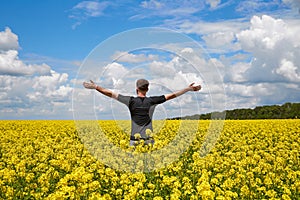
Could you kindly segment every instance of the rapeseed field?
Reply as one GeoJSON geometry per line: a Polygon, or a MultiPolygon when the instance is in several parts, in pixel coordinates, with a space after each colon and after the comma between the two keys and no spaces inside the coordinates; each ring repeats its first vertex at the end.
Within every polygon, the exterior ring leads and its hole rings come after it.
{"type": "MultiPolygon", "coordinates": [[[[143,199],[215,199],[219,200],[240,199],[300,199],[300,120],[296,119],[288,120],[225,120],[223,129],[212,149],[205,156],[201,155],[204,139],[211,121],[207,120],[193,121],[186,121],[185,123],[197,124],[196,136],[189,146],[173,162],[150,171],[133,173],[129,171],[122,171],[104,163],[97,156],[97,152],[90,149],[89,144],[97,140],[97,133],[93,134],[93,138],[78,132],[78,128],[73,121],[39,120],[18,121],[8,120],[1,121],[0,126],[0,199],[143,199]]],[[[152,146],[144,146],[140,144],[134,148],[129,146],[130,121],[98,121],[99,125],[111,143],[126,152],[133,152],[134,155],[158,151],[175,139],[181,121],[173,120],[161,122],[157,121],[153,125],[161,123],[159,130],[154,130],[153,135],[156,143],[152,146]]],[[[126,159],[120,157],[120,164],[127,163],[126,159]]],[[[143,168],[144,163],[135,163],[143,168]]],[[[189,130],[184,130],[184,134],[189,134],[189,130]]],[[[131,162],[129,157],[127,162],[131,162]]]]}

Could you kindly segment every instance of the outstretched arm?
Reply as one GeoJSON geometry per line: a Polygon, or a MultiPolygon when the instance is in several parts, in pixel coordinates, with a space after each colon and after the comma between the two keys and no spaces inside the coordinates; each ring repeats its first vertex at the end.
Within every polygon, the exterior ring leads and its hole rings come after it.
{"type": "Polygon", "coordinates": [[[186,92],[191,91],[199,91],[201,89],[201,85],[194,86],[194,83],[190,84],[187,88],[185,88],[176,92],[165,95],[166,100],[170,100],[179,96],[186,93],[186,92]]]}
{"type": "Polygon", "coordinates": [[[83,86],[88,89],[95,89],[99,92],[109,97],[116,99],[118,98],[118,94],[111,91],[111,90],[101,87],[97,85],[91,80],[90,79],[90,83],[88,82],[83,82],[83,86]]]}

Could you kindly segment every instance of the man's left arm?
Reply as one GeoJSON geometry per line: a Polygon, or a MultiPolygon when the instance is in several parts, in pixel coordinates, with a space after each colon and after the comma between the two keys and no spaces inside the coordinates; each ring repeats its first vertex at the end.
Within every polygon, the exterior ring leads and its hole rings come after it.
{"type": "Polygon", "coordinates": [[[199,91],[201,89],[201,85],[194,86],[194,83],[193,83],[188,86],[188,87],[173,93],[167,94],[166,93],[165,97],[167,101],[175,98],[182,95],[183,94],[184,94],[189,91],[199,91]]]}
{"type": "Polygon", "coordinates": [[[110,90],[97,85],[91,80],[90,79],[90,83],[88,82],[84,82],[83,84],[85,88],[90,89],[95,89],[99,92],[105,95],[106,96],[116,99],[118,99],[118,94],[113,92],[113,91],[110,90]]]}

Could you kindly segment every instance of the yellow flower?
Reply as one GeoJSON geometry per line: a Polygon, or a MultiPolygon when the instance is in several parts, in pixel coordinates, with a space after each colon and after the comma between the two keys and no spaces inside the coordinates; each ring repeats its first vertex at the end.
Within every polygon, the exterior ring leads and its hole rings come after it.
{"type": "Polygon", "coordinates": [[[212,178],[211,181],[212,184],[217,185],[219,182],[217,178],[212,178]]]}
{"type": "Polygon", "coordinates": [[[299,155],[300,139],[299,120],[226,120],[221,136],[210,153],[205,151],[213,146],[210,142],[202,143],[206,137],[210,139],[215,137],[213,131],[211,136],[206,136],[211,122],[210,120],[193,120],[153,122],[161,125],[158,129],[155,125],[155,145],[151,148],[140,145],[133,148],[128,145],[128,135],[130,131],[130,120],[123,121],[102,120],[98,123],[103,133],[115,146],[120,147],[124,150],[130,150],[135,155],[142,155],[146,152],[148,157],[151,152],[162,151],[177,137],[179,130],[183,132],[178,141],[184,141],[191,132],[196,131],[195,140],[187,147],[183,148],[181,144],[170,148],[166,156],[155,154],[153,158],[158,167],[153,171],[143,173],[131,173],[126,165],[139,167],[142,172],[145,167],[143,158],[133,163],[131,158],[122,158],[117,155],[109,155],[112,149],[100,142],[103,138],[98,129],[89,122],[83,122],[79,127],[74,125],[74,121],[15,121],[5,120],[0,122],[0,156],[0,198],[7,199],[23,199],[27,194],[36,199],[77,199],[86,198],[87,194],[89,199],[123,199],[127,200],[152,198],[157,200],[164,199],[245,199],[258,199],[263,198],[288,200],[296,197],[300,190],[300,177],[299,155]],[[198,156],[202,151],[207,153],[204,157],[198,156]],[[123,166],[124,171],[117,170],[119,166],[123,166]],[[179,155],[184,148],[188,150],[179,155]],[[199,129],[192,129],[196,125],[199,129]],[[178,153],[178,157],[171,155],[178,153]],[[110,162],[116,159],[116,163],[110,162]],[[165,162],[170,164],[164,166],[165,162]],[[107,165],[107,161],[112,164],[107,165]]]}
{"type": "Polygon", "coordinates": [[[128,141],[126,140],[120,140],[120,144],[121,148],[126,148],[128,145],[128,141]]]}
{"type": "Polygon", "coordinates": [[[215,196],[215,193],[214,192],[210,190],[205,190],[207,191],[203,191],[201,194],[202,199],[205,200],[213,200],[215,196]]]}
{"type": "Polygon", "coordinates": [[[282,200],[290,200],[292,199],[288,196],[290,195],[284,194],[281,196],[282,200]]]}
{"type": "Polygon", "coordinates": [[[226,200],[226,198],[224,196],[220,195],[221,196],[217,196],[216,199],[217,200],[226,200]]]}
{"type": "Polygon", "coordinates": [[[242,195],[244,196],[248,196],[250,193],[250,192],[249,188],[245,185],[241,188],[242,195]]]}
{"type": "Polygon", "coordinates": [[[123,190],[119,188],[119,190],[118,188],[115,192],[116,195],[122,195],[123,191],[123,190]]]}
{"type": "Polygon", "coordinates": [[[276,191],[272,190],[268,190],[266,193],[267,196],[271,198],[274,198],[276,195],[276,191]]]}
{"type": "Polygon", "coordinates": [[[93,190],[92,191],[100,188],[100,183],[98,181],[94,181],[88,184],[89,190],[93,190]]]}
{"type": "Polygon", "coordinates": [[[273,184],[272,180],[269,175],[267,175],[264,180],[264,185],[265,183],[268,187],[269,186],[273,184]]]}
{"type": "Polygon", "coordinates": [[[149,137],[153,137],[153,133],[150,129],[146,129],[146,135],[149,137]]]}
{"type": "Polygon", "coordinates": [[[135,139],[140,139],[141,137],[140,133],[135,133],[134,135],[135,139]]]}
{"type": "Polygon", "coordinates": [[[154,190],[156,186],[154,184],[150,183],[148,183],[147,186],[149,189],[154,190]]]}

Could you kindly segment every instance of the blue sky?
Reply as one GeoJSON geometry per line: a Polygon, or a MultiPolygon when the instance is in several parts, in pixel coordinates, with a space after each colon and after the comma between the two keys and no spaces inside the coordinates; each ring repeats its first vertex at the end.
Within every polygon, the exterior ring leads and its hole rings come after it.
{"type": "MultiPolygon", "coordinates": [[[[169,117],[209,112],[217,108],[232,109],[300,101],[300,40],[298,36],[300,29],[299,0],[277,0],[273,1],[253,0],[236,1],[206,0],[161,1],[157,0],[141,1],[65,1],[55,0],[33,1],[2,0],[0,4],[0,108],[1,112],[0,119],[72,119],[74,109],[81,112],[90,106],[99,119],[107,119],[114,118],[113,109],[122,109],[120,105],[92,92],[80,88],[80,83],[91,78],[117,92],[135,95],[129,88],[135,86],[131,79],[117,76],[118,72],[129,73],[134,72],[140,76],[152,73],[152,94],[156,95],[153,91],[168,92],[185,87],[188,81],[194,81],[203,85],[203,90],[198,94],[188,94],[158,108],[157,118],[169,117]],[[113,64],[94,63],[91,67],[86,60],[92,54],[104,52],[101,48],[104,41],[112,42],[111,36],[144,27],[160,27],[190,37],[206,51],[206,59],[194,60],[190,62],[203,65],[203,71],[218,70],[224,91],[217,87],[203,75],[210,76],[204,73],[198,73],[189,68],[184,60],[174,54],[155,50],[147,51],[138,50],[129,52],[123,52],[117,48],[137,41],[133,39],[121,42],[115,46],[109,59],[121,55],[113,64]],[[78,108],[71,107],[74,93],[87,92],[84,98],[75,101],[78,108]],[[217,98],[224,107],[212,106],[212,97],[217,98]],[[103,69],[108,69],[104,80],[99,77],[103,69]],[[100,74],[84,73],[83,69],[87,71],[97,70],[100,74]],[[194,110],[192,104],[197,104],[199,109],[194,110]],[[91,97],[96,100],[90,103],[91,97]],[[139,74],[138,70],[146,70],[139,74]],[[121,85],[126,86],[126,91],[121,85]]],[[[181,44],[179,52],[195,54],[199,49],[181,44]]],[[[120,118],[128,117],[128,113],[125,109],[120,112],[120,118]]],[[[165,42],[163,49],[173,50],[169,46],[176,45],[165,42]]]]}

